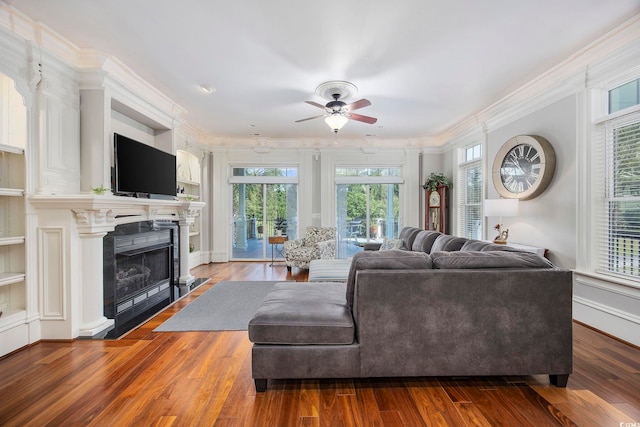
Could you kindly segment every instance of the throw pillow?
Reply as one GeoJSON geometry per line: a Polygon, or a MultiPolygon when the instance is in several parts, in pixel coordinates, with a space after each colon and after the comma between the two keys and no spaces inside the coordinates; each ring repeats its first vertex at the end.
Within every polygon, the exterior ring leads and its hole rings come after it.
{"type": "Polygon", "coordinates": [[[440,232],[432,230],[422,230],[416,236],[410,249],[414,251],[429,253],[431,252],[433,244],[438,237],[442,235],[440,232]]]}
{"type": "Polygon", "coordinates": [[[400,239],[387,239],[385,238],[379,249],[381,251],[387,250],[400,249],[402,245],[402,240],[400,239]]]}
{"type": "Polygon", "coordinates": [[[430,253],[441,251],[448,251],[446,252],[455,251],[459,251],[467,240],[466,238],[458,237],[450,235],[439,235],[436,239],[431,248],[430,253]]]}

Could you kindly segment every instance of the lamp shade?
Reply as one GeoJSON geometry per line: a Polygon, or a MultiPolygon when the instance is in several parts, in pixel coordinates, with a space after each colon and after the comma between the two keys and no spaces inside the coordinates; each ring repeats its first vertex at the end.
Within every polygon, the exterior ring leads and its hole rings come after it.
{"type": "Polygon", "coordinates": [[[327,124],[333,131],[337,133],[347,122],[348,118],[344,116],[339,113],[333,113],[324,119],[327,124]]]}
{"type": "Polygon", "coordinates": [[[518,215],[518,205],[519,200],[514,198],[515,199],[488,199],[484,200],[484,217],[512,217],[518,215]]]}

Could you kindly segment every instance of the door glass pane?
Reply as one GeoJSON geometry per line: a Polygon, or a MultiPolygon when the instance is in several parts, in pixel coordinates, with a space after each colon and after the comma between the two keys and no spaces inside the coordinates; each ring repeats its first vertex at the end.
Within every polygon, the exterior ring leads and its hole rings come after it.
{"type": "Polygon", "coordinates": [[[264,225],[262,220],[263,216],[263,184],[233,184],[233,214],[232,237],[232,258],[237,259],[264,259],[264,225]]]}
{"type": "Polygon", "coordinates": [[[395,238],[398,234],[399,212],[399,184],[337,184],[337,219],[338,239],[337,258],[349,258],[362,249],[365,242],[381,242],[385,238],[395,238]]]}
{"type": "Polygon", "coordinates": [[[380,242],[385,238],[389,239],[394,238],[398,235],[399,211],[399,184],[371,184],[369,192],[370,216],[369,224],[370,240],[380,242]]]}
{"type": "Polygon", "coordinates": [[[232,244],[232,259],[271,259],[273,247],[268,243],[268,236],[285,235],[290,239],[295,239],[297,235],[297,184],[233,184],[233,217],[232,244]]]}
{"type": "Polygon", "coordinates": [[[361,184],[337,184],[337,231],[338,235],[337,254],[337,258],[347,258],[351,257],[356,253],[362,250],[361,244],[366,240],[366,215],[367,211],[366,204],[366,186],[361,184]]]}
{"type": "MultiPolygon", "coordinates": [[[[266,202],[265,231],[267,236],[286,235],[289,240],[296,239],[298,234],[297,229],[297,184],[266,184],[266,202]]],[[[267,245],[267,258],[271,258],[272,245],[267,245]]]]}

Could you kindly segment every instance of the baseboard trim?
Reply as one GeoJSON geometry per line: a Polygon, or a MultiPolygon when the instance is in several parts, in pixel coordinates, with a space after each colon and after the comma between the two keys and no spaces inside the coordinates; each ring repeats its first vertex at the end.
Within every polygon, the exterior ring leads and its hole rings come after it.
{"type": "Polygon", "coordinates": [[[605,305],[583,298],[574,296],[573,301],[573,314],[574,320],[613,337],[620,341],[636,346],[640,346],[640,317],[634,315],[630,313],[621,311],[610,306],[605,305]]]}
{"type": "Polygon", "coordinates": [[[623,344],[634,348],[640,350],[640,346],[624,340],[618,337],[603,331],[594,327],[590,325],[574,319],[574,323],[578,324],[586,328],[610,338],[623,344]]]}

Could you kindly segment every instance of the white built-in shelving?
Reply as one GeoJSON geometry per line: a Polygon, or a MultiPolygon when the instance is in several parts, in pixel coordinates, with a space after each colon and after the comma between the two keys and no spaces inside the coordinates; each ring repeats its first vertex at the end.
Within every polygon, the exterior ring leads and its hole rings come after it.
{"type": "Polygon", "coordinates": [[[28,336],[24,334],[27,314],[26,289],[25,216],[25,176],[26,110],[10,78],[0,75],[0,250],[0,321],[0,356],[28,344],[28,336]]]}
{"type": "MultiPolygon", "coordinates": [[[[201,197],[201,167],[199,159],[194,154],[184,150],[177,150],[176,154],[177,168],[178,199],[199,201],[201,197]]],[[[190,226],[189,233],[189,250],[190,268],[200,264],[201,238],[201,220],[198,216],[190,226]]]]}

